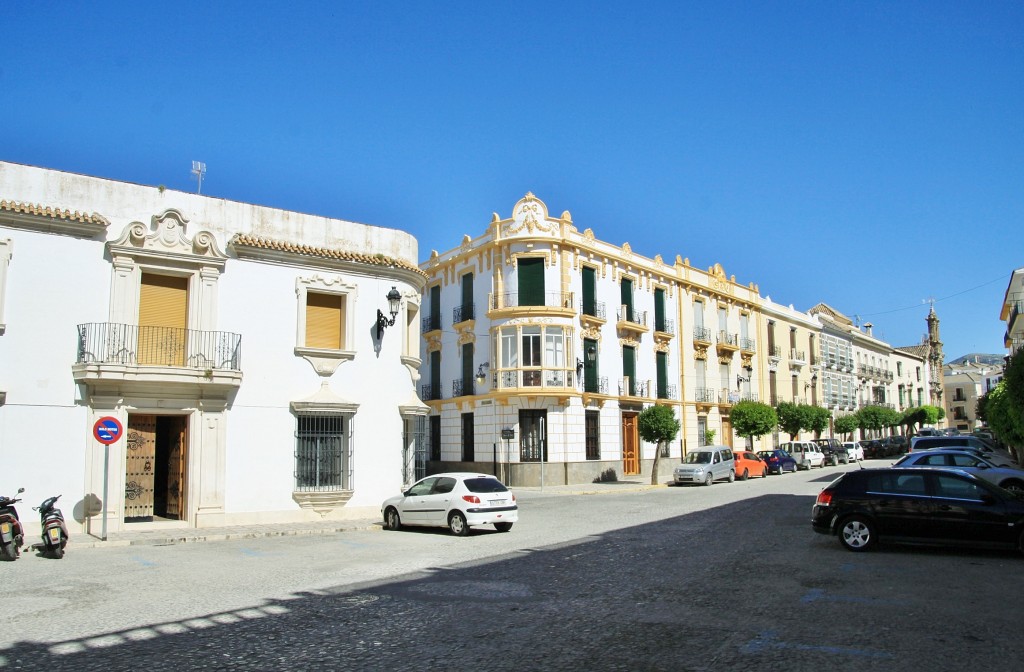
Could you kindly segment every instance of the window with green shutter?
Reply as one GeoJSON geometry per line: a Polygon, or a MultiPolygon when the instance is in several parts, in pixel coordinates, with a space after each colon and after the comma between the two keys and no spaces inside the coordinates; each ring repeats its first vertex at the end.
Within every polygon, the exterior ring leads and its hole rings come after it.
{"type": "Polygon", "coordinates": [[[635,379],[636,375],[635,358],[635,349],[630,346],[624,346],[622,350],[623,364],[623,376],[628,378],[628,390],[626,391],[628,396],[635,396],[636,388],[636,383],[635,379]]]}
{"type": "Polygon", "coordinates": [[[657,386],[657,398],[662,399],[668,398],[667,388],[668,384],[668,357],[666,352],[656,352],[657,386]]]}
{"type": "Polygon", "coordinates": [[[544,306],[544,260],[540,258],[519,258],[517,262],[518,291],[519,295],[518,300],[518,306],[544,306]]]}
{"type": "Polygon", "coordinates": [[[596,272],[594,268],[585,266],[582,269],[582,290],[583,314],[587,315],[596,316],[596,272]]]}
{"type": "Polygon", "coordinates": [[[655,316],[655,330],[664,332],[666,331],[665,320],[665,290],[657,287],[655,290],[655,304],[654,308],[655,316]]]}
{"type": "Polygon", "coordinates": [[[620,318],[629,321],[633,321],[633,287],[632,280],[623,277],[620,286],[621,305],[625,306],[625,314],[620,318]]]}

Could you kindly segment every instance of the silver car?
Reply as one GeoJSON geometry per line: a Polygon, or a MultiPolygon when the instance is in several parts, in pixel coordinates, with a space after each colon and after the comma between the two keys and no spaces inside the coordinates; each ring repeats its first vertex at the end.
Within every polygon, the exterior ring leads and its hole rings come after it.
{"type": "Polygon", "coordinates": [[[732,483],[735,479],[735,462],[731,448],[723,445],[713,445],[700,447],[688,453],[683,462],[674,469],[674,480],[675,484],[694,483],[702,483],[710,487],[714,481],[725,479],[732,483]]]}
{"type": "Polygon", "coordinates": [[[907,454],[892,466],[899,467],[945,467],[970,473],[1008,490],[1024,492],[1024,470],[998,466],[985,458],[962,449],[944,449],[936,448],[907,454]]]}

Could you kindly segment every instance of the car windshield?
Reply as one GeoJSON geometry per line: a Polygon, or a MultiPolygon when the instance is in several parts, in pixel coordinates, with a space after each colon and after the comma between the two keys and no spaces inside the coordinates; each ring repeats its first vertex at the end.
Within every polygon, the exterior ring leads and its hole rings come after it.
{"type": "Polygon", "coordinates": [[[698,451],[689,453],[686,458],[686,463],[691,464],[706,464],[711,462],[711,453],[706,451],[698,451]]]}
{"type": "Polygon", "coordinates": [[[467,489],[471,492],[479,494],[507,492],[507,487],[495,478],[483,477],[478,477],[474,478],[467,478],[464,482],[467,489]]]}

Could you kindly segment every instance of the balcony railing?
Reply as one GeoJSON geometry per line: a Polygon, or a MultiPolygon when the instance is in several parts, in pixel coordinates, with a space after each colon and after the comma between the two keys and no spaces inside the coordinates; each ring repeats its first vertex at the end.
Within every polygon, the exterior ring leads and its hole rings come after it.
{"type": "Polygon", "coordinates": [[[438,400],[442,399],[441,389],[441,385],[423,384],[421,387],[421,398],[424,400],[438,400]]]}
{"type": "Polygon", "coordinates": [[[421,333],[426,333],[432,331],[441,329],[441,320],[439,315],[433,315],[422,318],[421,323],[421,333]]]}
{"type": "Polygon", "coordinates": [[[574,371],[566,369],[509,369],[496,371],[492,374],[492,386],[495,390],[528,388],[533,389],[555,388],[562,389],[575,387],[574,371]]]}
{"type": "Polygon", "coordinates": [[[608,393],[608,381],[607,377],[601,377],[600,379],[591,383],[584,382],[584,393],[593,393],[607,395],[608,393]]]}
{"type": "Polygon", "coordinates": [[[712,331],[708,328],[694,326],[694,340],[699,341],[710,343],[712,340],[712,331]]]}
{"type": "Polygon", "coordinates": [[[549,291],[543,293],[540,298],[544,303],[526,303],[527,299],[517,292],[508,292],[491,295],[491,309],[495,310],[505,308],[526,307],[537,306],[573,309],[573,292],[561,292],[549,291]]]}
{"type": "Polygon", "coordinates": [[[77,362],[87,364],[118,364],[148,366],[178,367],[203,370],[241,370],[240,357],[240,335],[228,332],[195,330],[169,327],[145,326],[111,323],[88,323],[77,326],[78,341],[77,362]]]}
{"type": "Polygon", "coordinates": [[[617,312],[617,321],[630,323],[645,327],[647,326],[647,315],[646,311],[633,310],[625,309],[624,311],[625,306],[620,306],[620,308],[617,312]]]}
{"type": "Polygon", "coordinates": [[[738,347],[738,335],[730,333],[721,329],[718,334],[718,344],[727,346],[738,347]]]}
{"type": "Polygon", "coordinates": [[[649,398],[651,385],[649,380],[641,381],[634,381],[627,377],[619,380],[619,395],[633,397],[649,398]]]}
{"type": "Polygon", "coordinates": [[[470,304],[458,306],[453,309],[453,324],[457,324],[466,321],[475,319],[475,304],[470,304]]]}
{"type": "Polygon", "coordinates": [[[604,302],[595,301],[593,306],[582,306],[582,314],[598,318],[603,320],[606,319],[606,307],[604,302]]]}
{"type": "Polygon", "coordinates": [[[769,345],[769,356],[777,359],[781,358],[782,350],[781,346],[775,345],[769,345]]]}
{"type": "Polygon", "coordinates": [[[675,335],[674,321],[666,319],[663,319],[659,322],[657,319],[655,322],[655,330],[659,332],[675,335]]]}
{"type": "Polygon", "coordinates": [[[677,399],[677,386],[673,385],[666,385],[663,387],[658,387],[657,392],[657,399],[677,399]]]}
{"type": "Polygon", "coordinates": [[[758,394],[751,392],[745,392],[740,394],[740,401],[749,401],[758,402],[758,394]]]}
{"type": "Polygon", "coordinates": [[[475,387],[473,378],[466,380],[461,378],[453,380],[452,391],[453,397],[468,396],[475,394],[475,387]]]}
{"type": "Polygon", "coordinates": [[[747,337],[740,337],[739,343],[741,350],[748,351],[756,351],[756,344],[754,339],[747,337]]]}
{"type": "Polygon", "coordinates": [[[794,348],[790,350],[790,360],[793,361],[806,362],[806,355],[805,351],[794,348]]]}
{"type": "Polygon", "coordinates": [[[698,387],[694,389],[694,401],[702,403],[715,403],[717,399],[717,392],[714,388],[698,387]]]}

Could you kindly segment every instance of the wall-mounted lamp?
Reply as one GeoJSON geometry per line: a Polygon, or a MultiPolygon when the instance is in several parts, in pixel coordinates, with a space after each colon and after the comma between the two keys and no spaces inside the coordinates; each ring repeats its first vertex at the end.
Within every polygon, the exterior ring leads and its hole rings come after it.
{"type": "Polygon", "coordinates": [[[737,375],[737,389],[742,389],[742,383],[747,382],[747,383],[751,382],[749,377],[744,377],[740,375],[737,375]]]}
{"type": "Polygon", "coordinates": [[[479,365],[478,370],[475,376],[477,383],[482,385],[486,379],[486,374],[485,369],[489,370],[489,362],[484,362],[479,365]]]}
{"type": "MultiPolygon", "coordinates": [[[[591,365],[596,361],[596,346],[592,345],[586,348],[585,353],[586,362],[591,365]]],[[[577,358],[576,363],[576,368],[577,378],[583,377],[582,375],[584,364],[583,360],[577,358]]]]}
{"type": "Polygon", "coordinates": [[[378,308],[377,325],[377,339],[380,340],[386,327],[393,326],[399,309],[401,299],[401,295],[394,285],[386,296],[389,303],[389,308],[391,316],[390,321],[378,308]]]}
{"type": "Polygon", "coordinates": [[[809,383],[805,383],[805,390],[813,386],[816,386],[817,379],[817,375],[816,373],[812,375],[811,382],[809,383]]]}

